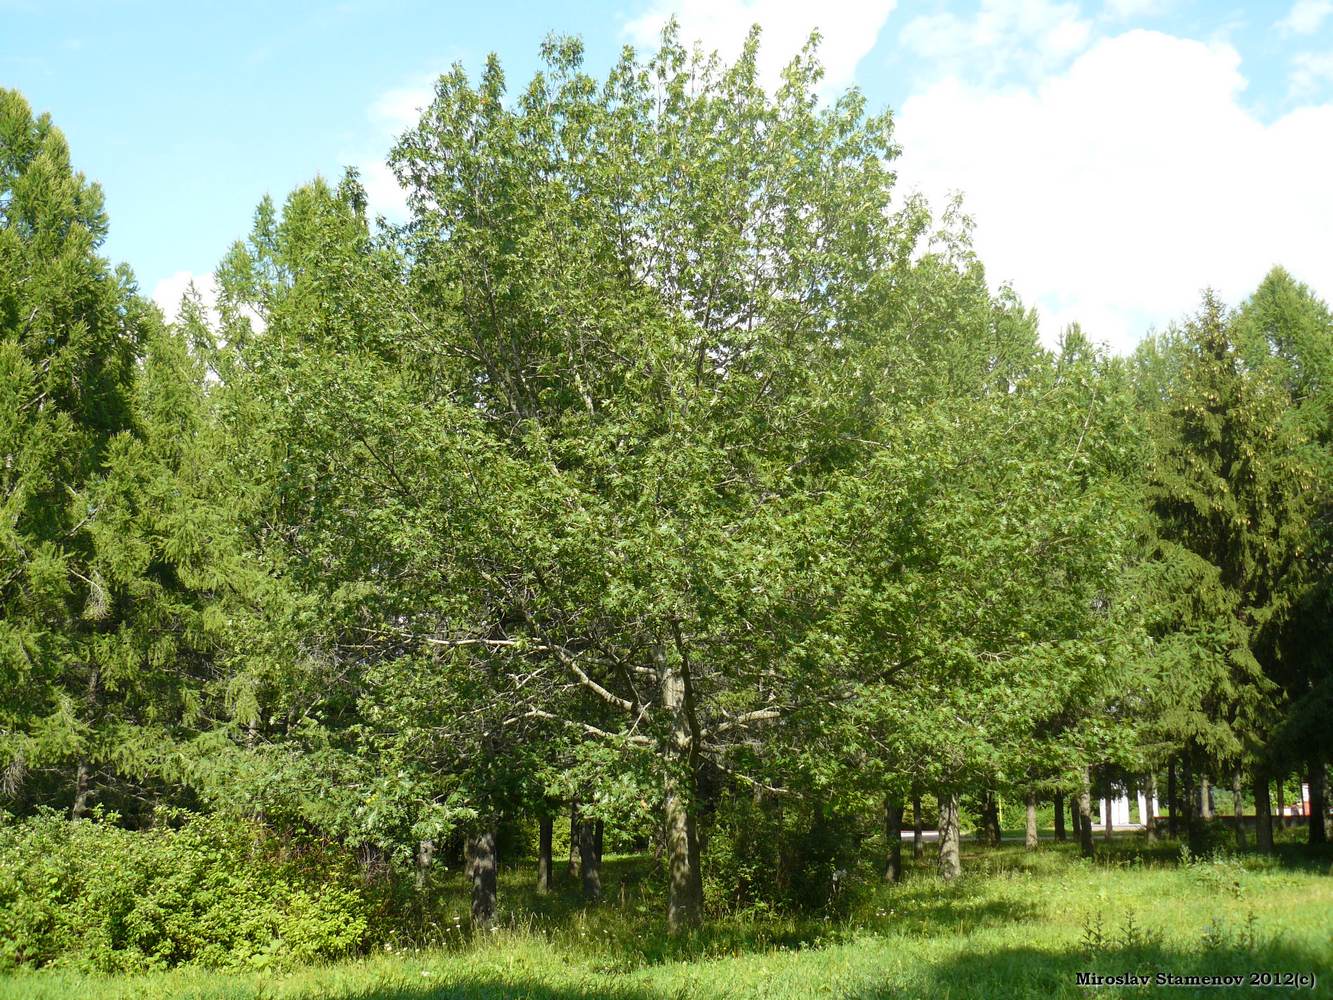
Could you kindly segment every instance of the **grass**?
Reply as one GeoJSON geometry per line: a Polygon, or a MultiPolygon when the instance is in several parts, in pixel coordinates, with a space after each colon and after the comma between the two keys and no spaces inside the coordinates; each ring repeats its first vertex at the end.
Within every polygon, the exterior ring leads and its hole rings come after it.
{"type": "MultiPolygon", "coordinates": [[[[995,849],[966,845],[964,878],[946,886],[921,862],[902,885],[869,888],[842,919],[735,916],[716,919],[692,939],[670,943],[662,935],[661,899],[642,858],[607,859],[608,902],[585,910],[572,886],[543,898],[534,895],[528,871],[508,872],[500,889],[509,906],[498,930],[474,937],[447,915],[428,949],[403,940],[396,950],[337,965],[234,974],[192,969],[125,978],[90,978],[50,969],[0,980],[0,997],[158,1000],[162,998],[425,1000],[457,997],[550,1000],[596,997],[648,1000],[694,997],[885,997],[982,998],[1086,996],[1091,991],[1076,984],[1076,973],[1209,975],[1296,972],[1318,976],[1312,989],[1219,988],[1099,988],[1097,996],[1210,997],[1280,995],[1333,997],[1333,877],[1329,857],[1288,843],[1276,857],[1222,855],[1184,864],[1175,844],[1148,845],[1139,834],[1099,843],[1099,860],[1083,862],[1068,845],[1045,843],[1033,854],[1011,844],[995,849]]],[[[460,915],[467,899],[456,880],[446,888],[460,915]]]]}

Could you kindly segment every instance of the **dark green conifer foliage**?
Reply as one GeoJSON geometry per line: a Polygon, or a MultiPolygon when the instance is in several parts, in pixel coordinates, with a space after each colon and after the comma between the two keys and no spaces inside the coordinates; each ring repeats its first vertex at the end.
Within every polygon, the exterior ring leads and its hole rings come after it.
{"type": "Polygon", "coordinates": [[[1158,570],[1149,604],[1157,634],[1157,660],[1163,670],[1155,694],[1166,739],[1220,765],[1253,756],[1260,749],[1279,691],[1260,660],[1263,632],[1282,608],[1284,580],[1304,539],[1315,475],[1297,429],[1287,416],[1290,397],[1274,366],[1245,354],[1234,321],[1210,292],[1200,311],[1176,336],[1157,346],[1173,360],[1155,368],[1172,373],[1159,394],[1160,407],[1152,418],[1157,451],[1149,476],[1149,500],[1157,522],[1158,570]]]}
{"type": "Polygon", "coordinates": [[[139,296],[128,269],[113,270],[97,251],[108,230],[99,188],[71,169],[66,141],[45,115],[35,119],[19,94],[0,90],[0,689],[0,751],[6,771],[5,796],[20,805],[59,804],[82,816],[101,793],[122,809],[138,808],[145,781],[165,778],[165,741],[200,710],[204,601],[195,589],[205,583],[209,539],[194,452],[202,409],[201,378],[183,344],[166,331],[156,310],[139,296]]]}
{"type": "MultiPolygon", "coordinates": [[[[1333,312],[1306,287],[1280,267],[1273,269],[1237,313],[1237,342],[1251,366],[1264,372],[1282,388],[1287,408],[1283,421],[1283,436],[1294,450],[1292,459],[1304,491],[1301,505],[1293,505],[1286,513],[1282,570],[1274,589],[1273,608],[1259,635],[1256,650],[1268,676],[1279,686],[1286,703],[1277,723],[1263,730],[1267,746],[1262,764],[1263,780],[1276,773],[1318,771],[1333,754],[1333,735],[1327,722],[1333,710],[1333,535],[1333,312]]],[[[1318,840],[1317,823],[1311,833],[1318,840]]]]}

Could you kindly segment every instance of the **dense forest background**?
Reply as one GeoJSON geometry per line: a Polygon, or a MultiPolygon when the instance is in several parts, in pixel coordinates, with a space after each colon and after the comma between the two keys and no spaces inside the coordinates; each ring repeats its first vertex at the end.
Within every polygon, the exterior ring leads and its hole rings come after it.
{"type": "Polygon", "coordinates": [[[191,295],[167,318],[97,252],[108,228],[98,187],[73,168],[64,137],[14,91],[0,91],[0,851],[0,966],[41,964],[81,948],[104,968],[238,960],[276,939],[312,959],[362,949],[387,922],[408,920],[439,874],[464,865],[478,927],[497,919],[497,866],[530,863],[540,889],[575,871],[590,902],[603,895],[602,851],[652,852],[673,934],[734,908],[823,909],[861,880],[900,877],[904,826],[937,825],[939,873],[958,876],[960,827],[998,838],[1001,808],[1023,808],[1034,845],[1038,810],[1092,855],[1094,800],[1131,790],[1156,795],[1193,851],[1209,847],[1210,782],[1231,790],[1234,839],[1271,852],[1274,808],[1309,783],[1309,842],[1324,842],[1325,768],[1331,755],[1333,314],[1280,266],[1234,307],[1204,292],[1197,312],[1118,358],[1072,326],[1052,351],[1014,290],[991,291],[961,211],[897,194],[891,116],[870,114],[855,90],[821,103],[813,44],[792,62],[772,94],[756,81],[756,34],[734,66],[685,50],[670,27],[655,55],[627,53],[603,80],[586,73],[577,40],[551,39],[543,72],[515,92],[493,59],[477,82],[455,69],[389,159],[412,207],[405,226],[370,218],[355,172],[259,205],[249,234],[221,258],[216,313],[191,295]]]}

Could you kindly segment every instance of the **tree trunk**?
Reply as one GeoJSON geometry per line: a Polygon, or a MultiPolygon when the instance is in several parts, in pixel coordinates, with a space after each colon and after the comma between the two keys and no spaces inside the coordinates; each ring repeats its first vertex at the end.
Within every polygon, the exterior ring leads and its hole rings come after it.
{"type": "Polygon", "coordinates": [[[1256,845],[1259,852],[1272,853],[1274,849],[1270,791],[1268,776],[1257,768],[1253,780],[1253,790],[1255,802],[1256,845]]]}
{"type": "Polygon", "coordinates": [[[1199,800],[1200,804],[1199,813],[1202,820],[1206,822],[1213,818],[1213,800],[1211,783],[1207,775],[1201,775],[1199,790],[1199,800]]]}
{"type": "Polygon", "coordinates": [[[1192,757],[1192,749],[1187,748],[1182,760],[1182,776],[1181,787],[1184,808],[1183,817],[1185,831],[1190,849],[1196,853],[1202,851],[1203,847],[1202,827],[1197,818],[1195,789],[1193,780],[1192,757]]]}
{"type": "Polygon", "coordinates": [[[581,867],[583,899],[587,902],[595,903],[600,900],[601,894],[600,865],[596,847],[596,822],[585,818],[579,825],[579,839],[578,843],[581,867]]]}
{"type": "Polygon", "coordinates": [[[1276,804],[1280,828],[1285,830],[1288,826],[1288,818],[1286,814],[1285,803],[1285,773],[1277,776],[1275,783],[1276,787],[1276,804]]]}
{"type": "Polygon", "coordinates": [[[424,889],[428,873],[433,863],[435,848],[434,841],[429,839],[418,842],[415,863],[415,882],[418,890],[424,889]]]}
{"type": "Polygon", "coordinates": [[[1102,800],[1103,819],[1104,831],[1104,839],[1108,841],[1112,839],[1113,831],[1113,815],[1112,800],[1108,797],[1102,800]]]}
{"type": "Polygon", "coordinates": [[[889,882],[900,882],[902,878],[902,822],[904,814],[904,805],[902,799],[896,796],[888,796],[885,801],[885,824],[886,856],[884,879],[889,882]]]}
{"type": "Polygon", "coordinates": [[[553,830],[553,817],[549,815],[542,815],[539,819],[539,846],[537,884],[537,892],[544,894],[551,890],[553,861],[552,854],[553,830]]]}
{"type": "Polygon", "coordinates": [[[595,822],[594,839],[594,851],[597,863],[600,869],[603,857],[604,831],[604,821],[600,819],[595,822]]]}
{"type": "Polygon", "coordinates": [[[1038,845],[1038,837],[1036,813],[1036,802],[1035,793],[1029,789],[1026,794],[1026,815],[1025,848],[1029,850],[1035,850],[1038,845]]]}
{"type": "Polygon", "coordinates": [[[1155,815],[1154,804],[1157,794],[1157,780],[1155,771],[1147,773],[1144,790],[1144,815],[1141,817],[1144,823],[1147,839],[1150,843],[1156,841],[1155,815]]]}
{"type": "Polygon", "coordinates": [[[1067,838],[1064,809],[1065,805],[1063,793],[1056,792],[1053,799],[1054,823],[1054,834],[1056,842],[1065,842],[1067,838]]]}
{"type": "Polygon", "coordinates": [[[80,759],[77,765],[76,774],[76,793],[73,801],[71,815],[73,820],[77,820],[85,818],[88,812],[88,800],[91,795],[89,784],[89,767],[86,759],[80,759]]]}
{"type": "Polygon", "coordinates": [[[940,876],[947,881],[957,878],[961,873],[959,830],[959,798],[953,790],[939,796],[939,858],[938,863],[940,876]]]}
{"type": "Polygon", "coordinates": [[[672,727],[665,754],[664,785],[664,824],[669,875],[668,896],[668,933],[674,935],[697,927],[701,919],[703,896],[695,817],[696,801],[695,786],[698,740],[690,679],[685,663],[672,663],[660,642],[652,647],[664,713],[672,727]]]}
{"type": "Polygon", "coordinates": [[[913,859],[919,859],[923,852],[923,831],[921,801],[919,795],[914,795],[912,799],[913,839],[913,859]]]}
{"type": "Polygon", "coordinates": [[[1235,839],[1237,849],[1243,851],[1246,847],[1246,839],[1244,830],[1243,799],[1243,775],[1240,766],[1235,765],[1232,772],[1233,815],[1235,839]]]}
{"type": "Polygon", "coordinates": [[[1085,767],[1083,771],[1082,786],[1078,797],[1080,850],[1083,857],[1092,858],[1094,854],[1092,827],[1090,793],[1090,777],[1089,768],[1085,767]]]}
{"type": "Polygon", "coordinates": [[[481,928],[488,927],[494,918],[496,907],[497,879],[496,835],[494,828],[490,827],[470,837],[468,841],[468,870],[472,885],[472,920],[474,925],[481,928]]]}
{"type": "Polygon", "coordinates": [[[1311,761],[1309,769],[1310,804],[1310,814],[1308,818],[1308,844],[1313,845],[1320,845],[1327,842],[1326,823],[1326,766],[1321,757],[1311,761]]]}
{"type": "Polygon", "coordinates": [[[1001,834],[997,802],[993,792],[987,792],[984,797],[982,808],[982,825],[987,845],[997,847],[1001,839],[1001,834]]]}
{"type": "Polygon", "coordinates": [[[579,807],[577,799],[572,799],[570,806],[570,824],[568,874],[571,881],[577,881],[580,874],[579,843],[579,807]]]}
{"type": "Polygon", "coordinates": [[[1082,833],[1081,816],[1079,809],[1079,798],[1077,794],[1071,794],[1069,800],[1071,823],[1071,831],[1074,837],[1081,842],[1082,833]]]}
{"type": "Polygon", "coordinates": [[[1176,767],[1176,758],[1173,754],[1168,765],[1168,786],[1167,797],[1168,819],[1168,835],[1173,838],[1177,837],[1179,833],[1179,825],[1180,807],[1178,795],[1178,789],[1176,767]]]}

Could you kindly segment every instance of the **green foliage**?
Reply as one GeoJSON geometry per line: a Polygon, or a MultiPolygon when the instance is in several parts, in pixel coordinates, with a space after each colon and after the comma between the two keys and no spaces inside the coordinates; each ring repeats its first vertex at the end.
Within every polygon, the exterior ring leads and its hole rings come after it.
{"type": "Polygon", "coordinates": [[[711,911],[717,914],[845,913],[879,874],[876,861],[866,849],[867,831],[861,813],[831,813],[823,802],[763,798],[741,791],[723,796],[709,820],[706,837],[709,864],[705,875],[705,897],[711,911]]]}
{"type": "MultiPolygon", "coordinates": [[[[1308,699],[1311,680],[1328,670],[1310,663],[1306,652],[1326,572],[1309,558],[1318,545],[1318,510],[1328,499],[1327,459],[1309,445],[1316,420],[1304,401],[1320,393],[1321,337],[1318,307],[1277,270],[1238,315],[1228,315],[1217,298],[1206,294],[1200,313],[1174,334],[1140,349],[1143,384],[1150,388],[1149,420],[1156,443],[1147,478],[1155,557],[1142,578],[1150,592],[1144,604],[1158,674],[1151,696],[1155,737],[1217,761],[1270,758],[1278,709],[1287,691],[1308,699]]],[[[1333,326],[1322,323],[1322,336],[1333,334],[1333,326]]]]}
{"type": "Polygon", "coordinates": [[[354,866],[332,844],[280,841],[260,826],[223,817],[162,816],[163,823],[135,833],[117,826],[114,814],[76,823],[44,811],[28,819],[0,826],[0,968],[53,965],[104,972],[123,972],[195,964],[212,968],[264,968],[273,963],[320,961],[360,952],[375,938],[374,902],[354,866]]]}
{"type": "MultiPolygon", "coordinates": [[[[829,996],[975,997],[1076,997],[1075,973],[1091,970],[1108,975],[1147,969],[1198,975],[1275,969],[1317,971],[1325,960],[1333,902],[1333,887],[1317,858],[1292,855],[1249,872],[1253,890],[1242,900],[1217,894],[1187,869],[1177,868],[1167,847],[1154,851],[1138,839],[1116,842],[1099,865],[1076,860],[1070,847],[1045,849],[1033,856],[1018,846],[992,851],[965,847],[965,870],[978,873],[945,886],[923,869],[911,868],[906,884],[880,887],[859,901],[844,920],[747,913],[717,918],[691,938],[671,942],[663,935],[654,900],[631,896],[624,908],[617,900],[580,912],[572,884],[554,896],[536,897],[524,876],[505,877],[504,894],[525,907],[496,932],[474,937],[451,929],[431,947],[393,947],[356,962],[222,974],[191,968],[133,977],[87,977],[58,969],[0,978],[0,996],[39,1000],[84,996],[99,1000],[272,997],[286,1000],[372,996],[416,1000],[442,996],[615,997],[648,1000],[671,997],[801,998],[829,996]],[[1085,948],[1084,929],[1101,924],[1101,941],[1091,956],[1085,948]]],[[[465,887],[457,881],[439,886],[458,914],[467,911],[465,887]]],[[[1206,996],[1253,997],[1255,989],[1207,988],[1206,996]]]]}
{"type": "MultiPolygon", "coordinates": [[[[1320,764],[1328,755],[1333,320],[1308,289],[1276,270],[1235,315],[1209,295],[1199,314],[1128,361],[1106,356],[1075,326],[1049,351],[1038,342],[1036,316],[1009,287],[992,290],[959,203],[938,211],[895,192],[892,116],[870,113],[856,91],[822,101],[814,36],[770,92],[759,83],[757,29],[732,64],[684,46],[673,21],[653,53],[624,52],[603,79],[589,74],[577,39],[548,38],[541,72],[513,92],[494,57],[475,81],[455,66],[390,155],[413,215],[402,228],[371,220],[356,172],[259,204],[250,232],[222,260],[216,318],[191,294],[170,326],[98,252],[107,228],[99,190],[72,169],[63,136],[12,91],[0,94],[0,794],[21,820],[2,831],[6,962],[113,968],[284,962],[345,955],[376,939],[370,914],[428,941],[455,915],[458,847],[499,828],[503,866],[541,818],[580,810],[613,848],[660,847],[656,870],[608,864],[603,895],[638,916],[664,904],[683,944],[653,944],[655,961],[690,945],[702,904],[727,928],[750,920],[807,943],[877,892],[884,799],[1018,803],[1030,794],[1119,788],[1183,749],[1191,766],[1320,764]],[[46,809],[87,815],[99,802],[107,817],[70,826],[46,809]],[[164,805],[208,812],[170,820],[164,805]]],[[[1093,934],[1094,951],[1151,955],[1162,942],[1134,924],[1093,934]]],[[[634,965],[642,927],[580,913],[634,965]]],[[[931,903],[908,887],[885,907],[966,907],[966,883],[931,903]]],[[[575,903],[553,897],[532,912],[573,927],[575,903]]],[[[477,924],[493,916],[479,876],[477,924]]]]}
{"type": "Polygon", "coordinates": [[[211,453],[218,440],[209,418],[202,367],[177,332],[164,329],[154,308],[139,297],[128,269],[113,271],[96,252],[107,230],[99,190],[71,169],[65,140],[45,116],[34,119],[17,93],[0,92],[0,279],[0,626],[0,756],[7,776],[0,793],[23,809],[57,802],[83,814],[96,798],[133,815],[146,786],[156,792],[180,780],[170,761],[177,743],[203,726],[223,623],[218,594],[243,592],[234,523],[218,503],[222,485],[211,453]]]}

